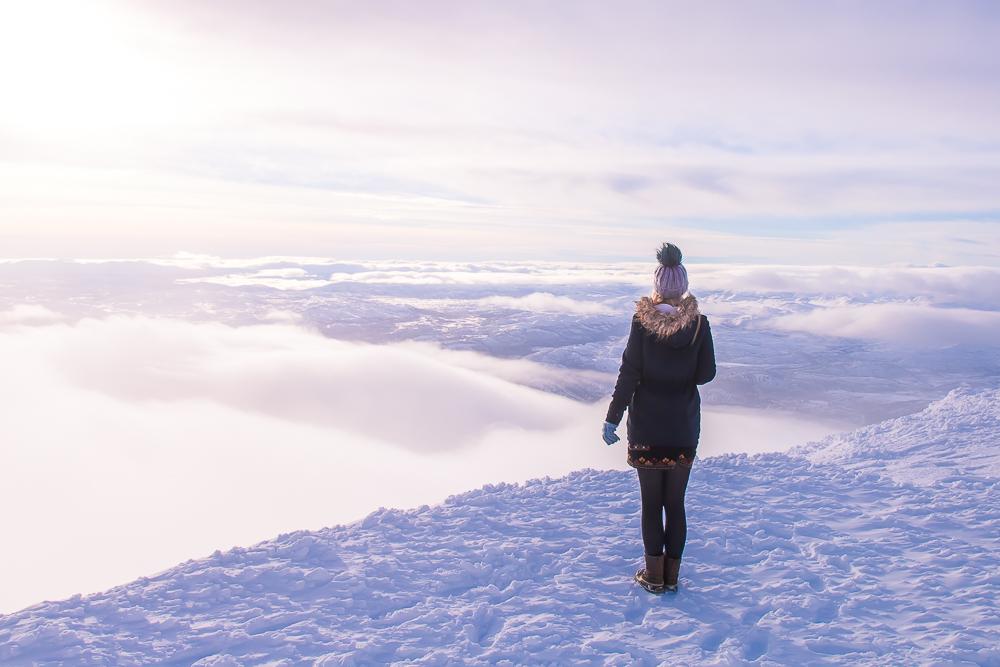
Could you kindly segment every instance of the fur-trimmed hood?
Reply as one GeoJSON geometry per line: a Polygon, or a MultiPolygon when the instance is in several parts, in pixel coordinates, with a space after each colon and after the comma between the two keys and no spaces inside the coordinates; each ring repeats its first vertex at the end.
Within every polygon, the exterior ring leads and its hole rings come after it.
{"type": "Polygon", "coordinates": [[[636,301],[636,316],[641,325],[660,340],[665,340],[697,321],[701,314],[699,310],[696,296],[689,294],[682,299],[677,307],[671,312],[664,312],[657,308],[650,296],[644,296],[636,301]]]}

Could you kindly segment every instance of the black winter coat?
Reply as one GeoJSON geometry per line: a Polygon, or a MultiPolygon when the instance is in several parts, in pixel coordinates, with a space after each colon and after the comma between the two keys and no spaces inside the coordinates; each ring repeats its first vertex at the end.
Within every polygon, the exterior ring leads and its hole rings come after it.
{"type": "Polygon", "coordinates": [[[699,312],[696,298],[690,294],[681,300],[676,312],[664,313],[658,310],[650,297],[645,296],[638,300],[606,420],[618,425],[628,407],[627,434],[629,465],[639,468],[672,468],[680,448],[685,448],[688,460],[692,459],[700,437],[700,395],[697,387],[712,380],[716,374],[714,346],[708,318],[699,312]]]}

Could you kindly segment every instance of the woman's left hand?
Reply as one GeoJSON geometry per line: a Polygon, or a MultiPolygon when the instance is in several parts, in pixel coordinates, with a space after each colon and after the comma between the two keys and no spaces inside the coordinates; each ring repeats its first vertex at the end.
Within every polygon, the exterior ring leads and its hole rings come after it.
{"type": "Polygon", "coordinates": [[[619,441],[620,437],[615,432],[618,425],[605,421],[603,425],[603,438],[605,442],[609,446],[619,441]]]}

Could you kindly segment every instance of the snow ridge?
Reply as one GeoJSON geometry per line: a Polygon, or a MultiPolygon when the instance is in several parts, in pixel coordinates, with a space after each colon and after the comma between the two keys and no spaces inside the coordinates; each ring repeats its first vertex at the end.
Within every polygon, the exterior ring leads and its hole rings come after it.
{"type": "Polygon", "coordinates": [[[953,477],[981,476],[987,478],[1000,478],[1000,457],[997,452],[997,435],[1000,431],[1000,389],[975,391],[968,387],[960,387],[950,391],[945,397],[932,403],[920,412],[867,426],[852,432],[831,435],[822,440],[794,447],[787,453],[803,456],[816,463],[828,464],[835,462],[855,468],[876,466],[895,479],[923,485],[953,477]]]}
{"type": "Polygon", "coordinates": [[[928,664],[1000,665],[997,557],[1000,516],[997,477],[997,393],[956,390],[919,413],[800,447],[793,454],[729,455],[697,460],[690,483],[688,537],[678,595],[650,596],[630,581],[641,560],[637,485],[633,471],[579,470],[561,478],[493,485],[452,496],[440,505],[409,510],[379,509],[360,521],[313,532],[296,531],[253,546],[220,552],[97,594],[44,603],[0,618],[0,665],[55,664],[291,665],[446,664],[928,664]]]}

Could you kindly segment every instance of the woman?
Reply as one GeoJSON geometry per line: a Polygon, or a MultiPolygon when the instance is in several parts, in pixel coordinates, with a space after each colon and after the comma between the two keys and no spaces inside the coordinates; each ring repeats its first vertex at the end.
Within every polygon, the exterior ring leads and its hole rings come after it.
{"type": "Polygon", "coordinates": [[[608,446],[621,439],[614,433],[628,406],[627,435],[628,446],[627,463],[637,470],[641,496],[641,524],[646,566],[635,574],[635,581],[652,594],[676,590],[680,561],[686,538],[685,493],[700,434],[700,396],[697,386],[711,381],[716,375],[714,347],[708,319],[699,312],[696,298],[688,293],[687,271],[681,263],[681,251],[673,244],[666,243],[657,251],[658,267],[655,272],[653,294],[637,300],[630,331],[604,426],[603,437],[608,446]]]}

